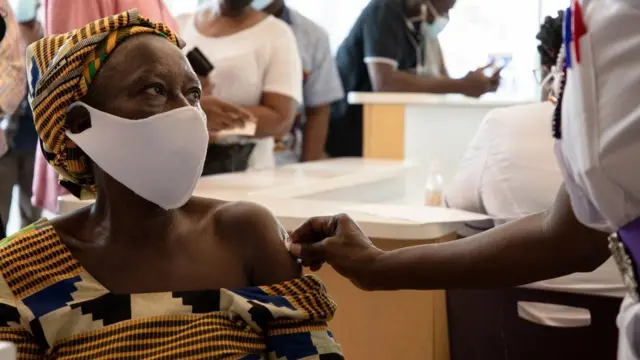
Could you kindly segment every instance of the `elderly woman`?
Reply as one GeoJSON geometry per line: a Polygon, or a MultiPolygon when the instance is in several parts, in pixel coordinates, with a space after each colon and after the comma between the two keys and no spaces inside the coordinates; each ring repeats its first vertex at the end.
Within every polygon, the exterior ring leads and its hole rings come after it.
{"type": "Polygon", "coordinates": [[[283,244],[285,233],[267,209],[248,203],[234,203],[191,197],[202,169],[208,144],[206,122],[199,104],[201,85],[180,50],[182,43],[165,25],[152,23],[134,10],[94,22],[79,31],[43,39],[28,48],[31,104],[45,159],[66,179],[61,184],[78,196],[96,195],[95,205],[52,221],[41,220],[0,243],[0,341],[16,342],[21,358],[96,359],[104,358],[229,359],[341,359],[340,350],[326,327],[336,310],[323,285],[315,277],[304,277],[283,244]]]}

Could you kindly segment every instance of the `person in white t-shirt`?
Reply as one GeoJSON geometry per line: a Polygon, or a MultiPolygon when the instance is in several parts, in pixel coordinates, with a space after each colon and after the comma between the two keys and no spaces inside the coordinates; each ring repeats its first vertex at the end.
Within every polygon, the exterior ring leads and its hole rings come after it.
{"type": "MultiPolygon", "coordinates": [[[[247,110],[257,119],[257,130],[254,138],[229,137],[219,138],[210,145],[203,175],[251,169],[262,169],[275,167],[274,144],[273,136],[287,133],[292,125],[298,106],[302,104],[302,66],[294,34],[285,22],[251,8],[251,0],[219,0],[201,7],[193,14],[183,15],[177,18],[182,37],[186,42],[185,53],[197,47],[215,67],[203,84],[205,89],[210,89],[209,95],[247,110]]],[[[202,101],[206,102],[206,93],[202,101]]]]}
{"type": "MultiPolygon", "coordinates": [[[[540,41],[538,48],[541,60],[542,97],[544,102],[496,109],[490,112],[485,118],[467,149],[453,182],[446,193],[447,206],[490,215],[495,219],[490,224],[484,223],[467,224],[461,235],[468,236],[498,225],[536,213],[550,207],[563,180],[554,152],[554,140],[550,135],[550,125],[555,105],[547,98],[555,92],[550,84],[560,77],[556,65],[563,41],[562,32],[564,12],[560,12],[556,18],[546,17],[537,37],[540,41]]],[[[577,292],[623,298],[625,290],[614,261],[610,259],[592,273],[577,273],[564,277],[535,283],[535,287],[554,291],[577,292]]],[[[565,327],[586,326],[591,322],[588,310],[545,304],[519,303],[519,316],[540,324],[565,327]]]]}

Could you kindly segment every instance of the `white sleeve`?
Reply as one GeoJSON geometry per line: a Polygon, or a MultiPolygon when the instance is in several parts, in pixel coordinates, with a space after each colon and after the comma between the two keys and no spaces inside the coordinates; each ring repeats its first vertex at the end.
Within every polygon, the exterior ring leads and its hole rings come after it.
{"type": "Polygon", "coordinates": [[[269,50],[269,58],[265,70],[265,75],[263,85],[263,92],[270,92],[279,94],[290,97],[300,104],[302,104],[303,96],[303,71],[300,57],[295,37],[292,31],[287,25],[283,23],[281,28],[273,34],[271,47],[269,50]]]}
{"type": "Polygon", "coordinates": [[[491,139],[489,134],[490,130],[490,126],[487,118],[491,116],[491,112],[483,121],[471,142],[470,142],[460,163],[451,185],[447,188],[446,197],[447,206],[468,211],[479,213],[486,213],[482,202],[481,189],[483,173],[488,157],[488,150],[491,139]]]}
{"type": "MultiPolygon", "coordinates": [[[[497,109],[490,112],[484,119],[474,137],[468,146],[459,166],[453,181],[447,189],[445,196],[445,203],[447,207],[483,214],[487,214],[484,204],[483,197],[483,180],[484,172],[488,160],[491,143],[495,137],[495,128],[492,124],[492,118],[497,117],[501,110],[497,109]]],[[[465,224],[474,232],[479,232],[487,229],[493,226],[493,221],[489,222],[475,222],[471,224],[465,224]]]]}

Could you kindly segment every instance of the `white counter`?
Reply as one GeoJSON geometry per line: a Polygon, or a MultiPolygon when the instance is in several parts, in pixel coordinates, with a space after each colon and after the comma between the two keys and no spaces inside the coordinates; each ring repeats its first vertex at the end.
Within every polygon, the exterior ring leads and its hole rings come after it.
{"type": "Polygon", "coordinates": [[[408,93],[365,93],[353,92],[348,95],[348,99],[351,104],[359,104],[364,106],[364,157],[403,159],[412,160],[426,168],[435,162],[438,163],[446,184],[451,181],[467,146],[473,137],[479,125],[488,112],[495,108],[521,104],[522,101],[501,100],[489,97],[477,99],[456,95],[443,95],[408,93]]]}
{"type": "MultiPolygon", "coordinates": [[[[289,231],[293,230],[309,217],[347,213],[357,221],[368,236],[375,238],[401,240],[424,240],[440,238],[454,232],[466,222],[487,218],[486,216],[442,208],[423,207],[422,176],[421,168],[409,162],[397,161],[353,159],[346,158],[289,166],[278,169],[213,176],[202,178],[195,191],[194,195],[231,201],[252,201],[269,208],[289,231]],[[371,204],[386,204],[381,206],[371,204]]],[[[63,196],[60,200],[60,213],[66,213],[90,204],[92,201],[80,201],[71,196],[63,196]]]]}
{"type": "Polygon", "coordinates": [[[417,93],[385,92],[352,92],[348,94],[348,102],[351,104],[397,104],[427,106],[459,106],[492,108],[509,106],[520,103],[520,101],[490,98],[472,98],[461,95],[451,94],[444,95],[417,93]]]}

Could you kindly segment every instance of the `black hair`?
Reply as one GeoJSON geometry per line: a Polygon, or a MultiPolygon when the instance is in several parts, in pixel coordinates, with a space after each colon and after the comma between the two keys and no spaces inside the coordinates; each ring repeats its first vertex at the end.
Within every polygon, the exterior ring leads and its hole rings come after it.
{"type": "Polygon", "coordinates": [[[563,29],[564,11],[560,10],[556,17],[547,16],[544,20],[536,37],[540,42],[537,48],[541,59],[541,65],[549,68],[556,65],[557,60],[563,41],[563,29]]]}
{"type": "Polygon", "coordinates": [[[3,19],[7,16],[4,9],[0,8],[0,42],[2,41],[6,33],[6,28],[7,28],[5,19],[3,19]]]}

